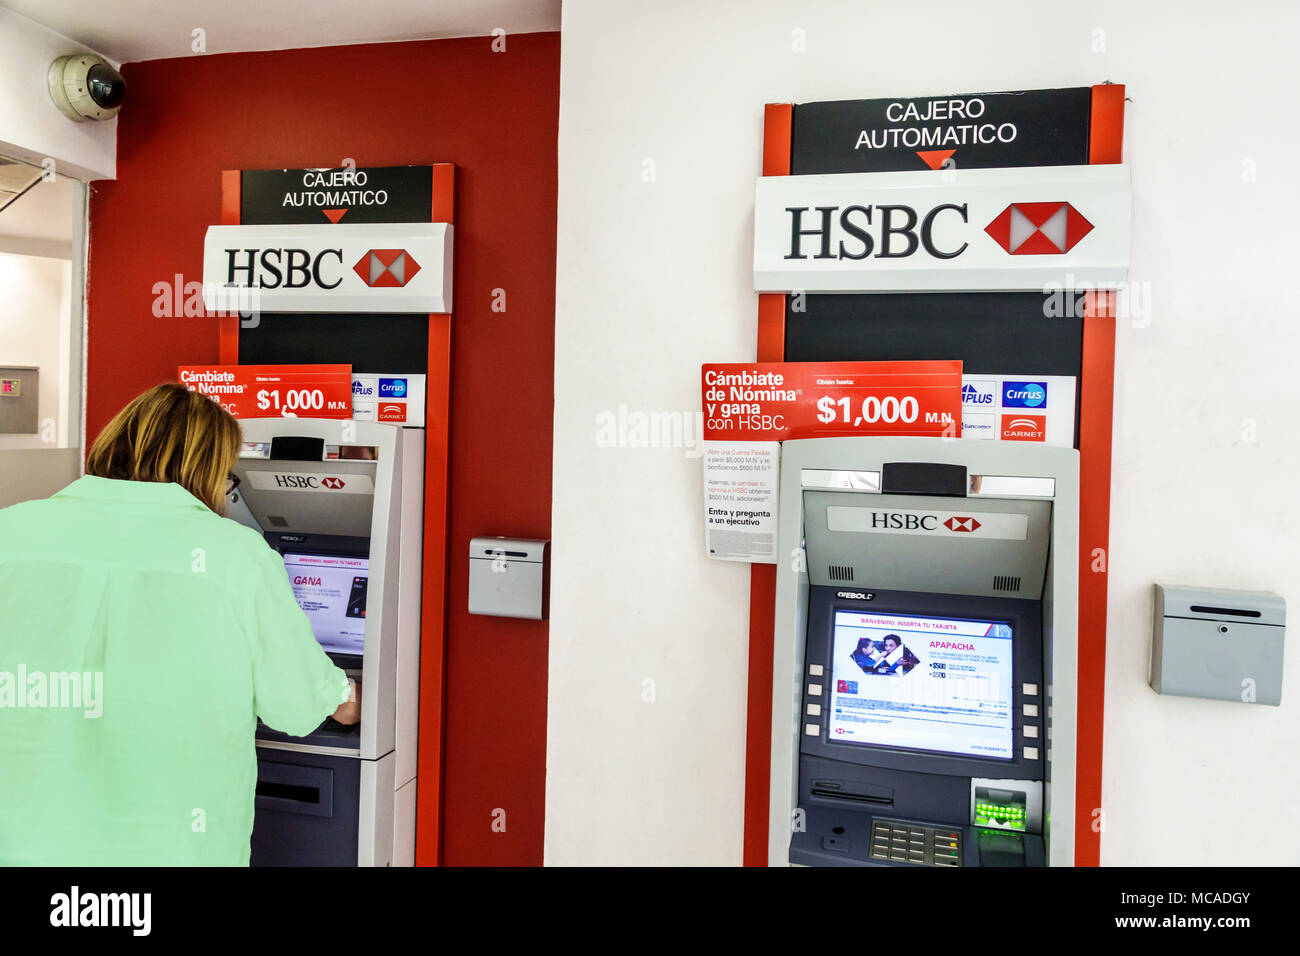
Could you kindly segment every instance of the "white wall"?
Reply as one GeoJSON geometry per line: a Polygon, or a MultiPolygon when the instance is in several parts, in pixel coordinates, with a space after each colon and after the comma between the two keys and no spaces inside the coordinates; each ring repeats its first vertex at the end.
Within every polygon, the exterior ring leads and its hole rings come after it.
{"type": "Polygon", "coordinates": [[[56,56],[83,51],[87,48],[7,9],[0,8],[0,151],[38,163],[47,157],[54,158],[59,173],[83,180],[115,177],[116,120],[78,123],[63,116],[54,105],[47,90],[47,69],[56,56]]]}
{"type": "Polygon", "coordinates": [[[1126,155],[1134,171],[1133,281],[1147,283],[1153,302],[1148,328],[1119,327],[1110,581],[1102,858],[1108,864],[1296,864],[1300,842],[1288,837],[1300,775],[1300,655],[1291,653],[1281,709],[1159,697],[1145,685],[1152,581],[1269,588],[1300,602],[1300,520],[1291,499],[1300,473],[1294,359],[1300,340],[1292,226],[1300,212],[1294,163],[1300,144],[1294,117],[1296,5],[1270,1],[1247,8],[1219,3],[771,2],[565,0],[563,13],[558,228],[554,544],[550,644],[546,858],[549,863],[738,863],[741,859],[748,570],[702,557],[700,463],[677,449],[610,449],[596,445],[596,415],[624,403],[634,410],[697,410],[700,362],[753,359],[756,305],[750,275],[753,179],[759,172],[763,103],[1127,83],[1130,97],[1126,155]],[[806,52],[792,52],[794,30],[806,30],[806,52]],[[642,702],[645,679],[654,679],[655,701],[642,702]],[[642,181],[645,160],[654,161],[655,181],[642,181]],[[1242,181],[1246,162],[1255,163],[1256,182],[1242,181]]]}
{"type": "Polygon", "coordinates": [[[36,366],[40,369],[39,392],[38,433],[30,436],[0,436],[0,454],[9,449],[67,447],[78,444],[78,436],[69,434],[69,395],[68,380],[70,357],[71,264],[69,260],[0,253],[0,366],[36,366]],[[45,419],[54,420],[53,433],[44,430],[45,419]],[[53,437],[53,441],[44,441],[45,436],[53,437]]]}

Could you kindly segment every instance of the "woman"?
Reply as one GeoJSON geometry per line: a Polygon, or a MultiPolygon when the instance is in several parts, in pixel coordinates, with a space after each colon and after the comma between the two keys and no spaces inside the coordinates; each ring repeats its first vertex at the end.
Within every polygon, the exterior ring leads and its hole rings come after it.
{"type": "Polygon", "coordinates": [[[306,735],[332,714],[343,723],[356,723],[359,702],[349,681],[320,648],[293,596],[282,562],[256,532],[221,516],[242,441],[238,423],[214,402],[175,383],[151,388],[128,404],[99,434],[87,457],[86,475],[50,498],[0,509],[0,865],[248,865],[256,779],[255,720],[292,735],[306,735]]]}

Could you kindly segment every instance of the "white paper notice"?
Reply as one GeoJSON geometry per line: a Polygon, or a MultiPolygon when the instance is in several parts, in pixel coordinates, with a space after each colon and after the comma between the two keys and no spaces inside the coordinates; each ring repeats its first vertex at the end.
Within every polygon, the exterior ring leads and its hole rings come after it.
{"type": "Polygon", "coordinates": [[[757,563],[776,563],[776,548],[779,486],[780,442],[710,442],[704,444],[703,465],[707,554],[712,558],[757,563]]]}
{"type": "Polygon", "coordinates": [[[1067,447],[1074,446],[1076,379],[1071,376],[1016,375],[1009,376],[972,374],[963,376],[962,403],[962,438],[1036,442],[1067,447]]]}

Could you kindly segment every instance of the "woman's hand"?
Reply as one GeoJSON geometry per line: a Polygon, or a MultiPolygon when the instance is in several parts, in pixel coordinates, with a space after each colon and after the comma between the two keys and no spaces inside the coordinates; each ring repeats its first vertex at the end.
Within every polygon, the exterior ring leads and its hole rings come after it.
{"type": "Polygon", "coordinates": [[[358,723],[360,719],[360,703],[361,689],[360,684],[349,677],[348,682],[351,692],[349,699],[341,704],[332,715],[333,720],[344,725],[352,725],[358,723]]]}

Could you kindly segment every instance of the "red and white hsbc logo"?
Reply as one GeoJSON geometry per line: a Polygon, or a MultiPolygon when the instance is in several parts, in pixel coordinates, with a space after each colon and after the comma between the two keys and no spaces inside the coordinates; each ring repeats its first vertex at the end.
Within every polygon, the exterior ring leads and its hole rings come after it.
{"type": "Polygon", "coordinates": [[[756,190],[754,274],[757,292],[827,292],[1027,290],[1121,283],[1127,276],[1130,190],[1127,166],[1113,165],[761,177],[756,190]]]}
{"type": "Polygon", "coordinates": [[[247,480],[252,489],[259,491],[323,493],[336,494],[369,494],[374,492],[373,482],[368,475],[295,472],[283,472],[250,469],[247,474],[247,480]]]}
{"type": "Polygon", "coordinates": [[[1001,414],[1001,436],[1002,440],[1044,442],[1046,435],[1046,417],[1039,415],[1009,414],[1001,414]]]}
{"type": "Polygon", "coordinates": [[[1025,514],[1012,512],[974,512],[926,511],[914,509],[882,509],[869,507],[829,506],[826,510],[827,530],[834,532],[849,532],[938,536],[949,538],[989,538],[1009,540],[1026,540],[1028,520],[1025,514]]]}
{"type": "Polygon", "coordinates": [[[443,313],[451,311],[452,227],[444,223],[341,223],[328,223],[208,227],[204,245],[204,303],[212,311],[443,313]]]}

